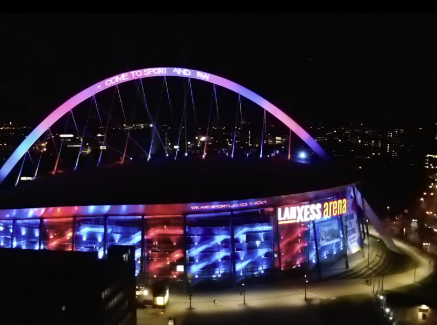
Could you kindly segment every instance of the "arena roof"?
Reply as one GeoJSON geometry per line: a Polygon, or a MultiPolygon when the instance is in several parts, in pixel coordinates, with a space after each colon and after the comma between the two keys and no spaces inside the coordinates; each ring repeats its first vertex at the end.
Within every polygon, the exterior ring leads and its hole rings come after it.
{"type": "Polygon", "coordinates": [[[76,206],[118,204],[158,204],[204,202],[252,199],[315,191],[352,183],[359,180],[358,171],[349,169],[344,166],[324,163],[301,164],[276,157],[264,159],[219,159],[209,160],[187,159],[146,162],[128,162],[111,166],[86,168],[59,173],[55,176],[45,176],[25,184],[21,183],[17,187],[0,190],[0,209],[9,209],[66,206],[76,206]]]}

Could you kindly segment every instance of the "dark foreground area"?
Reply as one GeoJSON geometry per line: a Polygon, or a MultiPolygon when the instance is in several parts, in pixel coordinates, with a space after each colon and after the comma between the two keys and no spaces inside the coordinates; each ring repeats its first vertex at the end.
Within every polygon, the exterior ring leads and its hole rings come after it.
{"type": "Polygon", "coordinates": [[[348,325],[352,324],[357,325],[383,325],[387,324],[378,309],[372,296],[367,294],[362,295],[356,295],[339,297],[335,299],[320,300],[320,324],[327,325],[335,324],[338,325],[348,325]]]}

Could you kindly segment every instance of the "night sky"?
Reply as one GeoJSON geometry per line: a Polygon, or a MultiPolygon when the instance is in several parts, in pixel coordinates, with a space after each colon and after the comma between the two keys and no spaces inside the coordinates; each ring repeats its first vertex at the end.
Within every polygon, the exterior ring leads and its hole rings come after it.
{"type": "Polygon", "coordinates": [[[2,36],[0,51],[0,122],[14,121],[28,123],[34,127],[56,107],[73,95],[100,80],[129,70],[162,66],[176,66],[206,71],[232,80],[258,93],[282,109],[297,121],[304,124],[312,121],[341,124],[349,121],[385,124],[390,121],[394,124],[437,122],[437,64],[437,15],[431,14],[173,14],[1,14],[0,21],[2,36]]]}

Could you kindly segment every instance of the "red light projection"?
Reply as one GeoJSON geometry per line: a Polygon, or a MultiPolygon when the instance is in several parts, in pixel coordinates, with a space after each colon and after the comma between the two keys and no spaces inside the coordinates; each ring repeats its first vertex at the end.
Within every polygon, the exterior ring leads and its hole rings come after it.
{"type": "Polygon", "coordinates": [[[145,218],[145,244],[146,270],[150,275],[150,276],[162,278],[174,278],[178,277],[177,265],[183,265],[183,217],[174,217],[170,218],[145,218]]]}
{"type": "Polygon", "coordinates": [[[72,250],[73,230],[73,218],[63,218],[59,219],[57,218],[55,219],[48,219],[44,220],[44,231],[43,229],[44,248],[50,250],[61,250],[68,251],[72,250]]]}

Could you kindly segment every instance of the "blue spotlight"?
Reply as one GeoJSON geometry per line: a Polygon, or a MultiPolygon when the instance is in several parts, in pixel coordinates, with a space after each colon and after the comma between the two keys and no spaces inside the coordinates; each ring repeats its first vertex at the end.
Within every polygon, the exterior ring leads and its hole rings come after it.
{"type": "Polygon", "coordinates": [[[306,158],[306,153],[304,152],[300,152],[299,154],[299,158],[306,158]]]}

